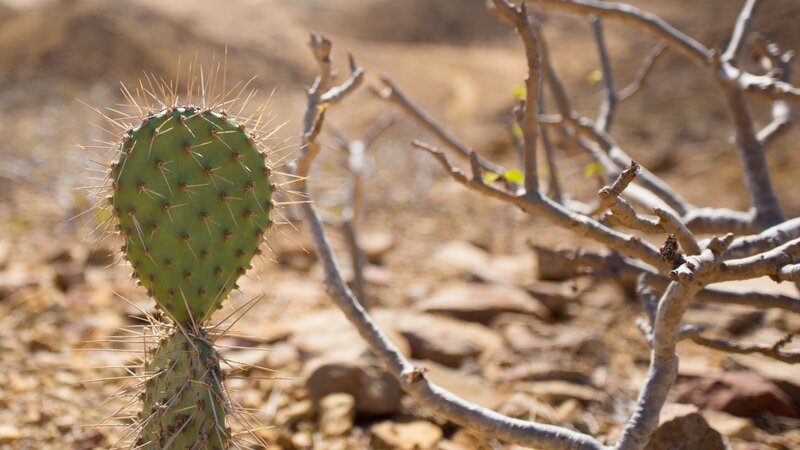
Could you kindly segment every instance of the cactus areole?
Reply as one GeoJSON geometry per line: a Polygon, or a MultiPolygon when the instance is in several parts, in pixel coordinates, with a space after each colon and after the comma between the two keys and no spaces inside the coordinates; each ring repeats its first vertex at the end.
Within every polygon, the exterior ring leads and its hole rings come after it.
{"type": "Polygon", "coordinates": [[[272,197],[273,189],[270,170],[263,155],[245,130],[222,114],[193,107],[175,107],[146,117],[140,126],[125,133],[119,159],[112,167],[111,175],[113,191],[110,199],[124,242],[123,249],[136,277],[167,316],[177,323],[199,325],[208,319],[236,285],[236,281],[250,266],[250,260],[258,253],[262,237],[271,224],[272,197]]]}

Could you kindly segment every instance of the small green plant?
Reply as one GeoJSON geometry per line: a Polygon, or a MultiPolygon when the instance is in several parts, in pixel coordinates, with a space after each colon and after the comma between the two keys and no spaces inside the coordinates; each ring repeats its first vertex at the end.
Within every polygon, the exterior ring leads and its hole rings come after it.
{"type": "Polygon", "coordinates": [[[227,449],[231,444],[231,430],[227,423],[233,411],[224,387],[219,353],[214,349],[214,336],[206,326],[210,318],[237,285],[237,280],[249,269],[252,258],[261,253],[260,243],[272,225],[274,183],[266,149],[259,137],[263,129],[259,112],[249,118],[233,117],[220,108],[220,104],[230,108],[237,98],[206,101],[205,94],[213,89],[216,76],[197,84],[197,77],[190,75],[188,96],[202,94],[200,105],[181,104],[176,93],[177,87],[149,83],[150,89],[142,88],[133,94],[122,88],[137,119],[133,125],[105,116],[117,128],[123,131],[112,149],[116,155],[109,164],[108,175],[110,190],[104,201],[110,208],[115,230],[123,240],[122,253],[133,269],[132,276],[155,302],[162,318],[150,320],[159,342],[148,353],[140,380],[142,404],[132,445],[138,449],[227,449]],[[147,99],[157,98],[154,92],[166,93],[156,104],[146,104],[147,99]]]}

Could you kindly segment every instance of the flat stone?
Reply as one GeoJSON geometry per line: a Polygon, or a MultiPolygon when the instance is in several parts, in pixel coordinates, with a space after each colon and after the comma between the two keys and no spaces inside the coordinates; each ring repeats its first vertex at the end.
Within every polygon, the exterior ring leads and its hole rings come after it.
{"type": "Polygon", "coordinates": [[[756,434],[756,428],[752,421],[745,418],[733,416],[724,412],[711,410],[704,410],[702,414],[711,427],[724,436],[746,440],[754,439],[756,434]]]}
{"type": "Polygon", "coordinates": [[[304,399],[292,403],[278,410],[275,417],[275,423],[280,426],[292,426],[301,421],[311,420],[314,415],[314,403],[309,399],[304,399]]]}
{"type": "Polygon", "coordinates": [[[559,317],[563,316],[568,306],[572,304],[577,300],[578,294],[578,288],[576,283],[572,282],[539,281],[525,286],[526,291],[545,305],[555,317],[559,317]]]}
{"type": "Polygon", "coordinates": [[[0,425],[0,444],[11,444],[21,439],[22,435],[21,431],[15,426],[5,424],[7,425],[0,425]]]}
{"type": "Polygon", "coordinates": [[[766,413],[797,419],[798,415],[793,405],[790,397],[773,383],[754,372],[727,372],[716,375],[712,375],[694,380],[682,388],[677,395],[677,401],[681,403],[693,404],[701,408],[722,411],[741,417],[759,417],[766,413]]]}
{"type": "Polygon", "coordinates": [[[371,264],[382,264],[385,256],[395,245],[395,241],[392,234],[387,231],[370,230],[360,233],[358,238],[360,247],[371,264]]]}
{"type": "Polygon", "coordinates": [[[713,329],[722,330],[732,334],[740,334],[757,325],[761,322],[764,316],[763,311],[758,310],[748,307],[737,305],[729,305],[699,304],[695,307],[689,309],[684,317],[685,323],[703,325],[713,329]]]}
{"type": "Polygon", "coordinates": [[[520,364],[510,367],[504,370],[500,378],[500,382],[527,381],[549,381],[556,380],[565,381],[578,384],[587,385],[592,384],[591,367],[585,365],[581,365],[571,361],[535,361],[520,364]]]}
{"type": "Polygon", "coordinates": [[[492,409],[496,409],[503,404],[508,396],[508,393],[496,389],[483,378],[478,376],[466,373],[464,371],[455,369],[430,361],[411,360],[415,367],[423,368],[428,379],[458,396],[470,402],[492,409]]]}
{"type": "MultiPolygon", "coordinates": [[[[338,309],[327,309],[305,315],[290,324],[292,335],[289,340],[306,359],[324,355],[340,355],[346,358],[354,359],[370,353],[369,346],[359,334],[355,328],[338,309]]],[[[395,313],[377,308],[372,310],[371,314],[391,340],[406,356],[410,355],[411,350],[405,338],[394,330],[395,313]]]]}
{"type": "Polygon", "coordinates": [[[431,360],[448,366],[457,367],[467,359],[476,358],[485,353],[493,351],[501,347],[502,339],[497,332],[483,325],[457,320],[444,316],[429,314],[405,314],[400,317],[396,324],[397,331],[405,337],[411,347],[411,354],[413,358],[431,360]]]}
{"type": "Polygon", "coordinates": [[[604,403],[609,399],[607,394],[593,387],[557,380],[529,383],[528,392],[541,399],[551,404],[558,404],[570,399],[574,399],[579,400],[585,403],[592,402],[604,403]]]}
{"type": "Polygon", "coordinates": [[[318,419],[320,431],[327,436],[340,436],[346,434],[352,429],[356,414],[355,399],[352,395],[344,393],[336,393],[328,395],[321,399],[319,406],[319,417],[318,419]]]}
{"type": "Polygon", "coordinates": [[[551,320],[551,314],[548,308],[539,301],[531,296],[523,289],[508,285],[465,283],[458,282],[448,285],[439,290],[429,297],[419,302],[414,306],[418,310],[428,312],[446,314],[464,320],[487,324],[500,314],[510,312],[530,314],[544,320],[551,320]]]}
{"type": "Polygon", "coordinates": [[[701,414],[696,406],[679,404],[667,404],[661,413],[660,424],[645,449],[650,450],[727,450],[728,447],[720,433],[713,429],[701,414]]]}
{"type": "Polygon", "coordinates": [[[370,431],[372,435],[371,442],[371,447],[377,450],[430,450],[434,449],[443,436],[442,430],[436,425],[430,422],[422,420],[413,421],[401,423],[389,421],[381,422],[370,427],[370,431]]]}
{"type": "Polygon", "coordinates": [[[460,275],[475,270],[480,270],[486,267],[489,263],[490,255],[484,250],[468,242],[462,241],[452,241],[444,244],[435,249],[429,263],[430,267],[435,267],[437,271],[444,272],[447,276],[460,275]]]}

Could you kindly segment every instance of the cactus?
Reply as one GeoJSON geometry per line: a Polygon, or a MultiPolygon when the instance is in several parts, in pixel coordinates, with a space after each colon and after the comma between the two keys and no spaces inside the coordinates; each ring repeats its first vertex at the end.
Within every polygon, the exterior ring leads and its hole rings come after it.
{"type": "MultiPolygon", "coordinates": [[[[205,94],[214,81],[202,86],[196,86],[196,75],[190,74],[189,84],[203,96],[202,106],[178,106],[177,95],[170,85],[161,85],[151,91],[166,93],[160,111],[153,113],[148,101],[156,96],[150,91],[139,92],[138,102],[126,88],[122,89],[139,120],[132,128],[123,119],[116,121],[103,114],[117,128],[126,130],[113,150],[118,154],[108,172],[110,187],[106,201],[116,222],[115,229],[124,241],[123,254],[133,268],[133,277],[146,289],[167,321],[150,320],[156,335],[162,336],[144,365],[138,433],[133,444],[137,449],[227,449],[231,444],[231,433],[226,422],[233,412],[225,393],[219,355],[213,347],[214,338],[205,327],[211,316],[237,285],[237,280],[249,269],[252,258],[260,253],[259,244],[272,223],[271,216],[274,209],[272,172],[258,138],[261,116],[258,111],[251,118],[240,120],[205,104],[205,94]],[[245,130],[251,124],[256,130],[245,130]]],[[[233,107],[231,100],[222,100],[215,103],[233,107]]]]}
{"type": "Polygon", "coordinates": [[[218,354],[202,331],[198,336],[176,329],[162,340],[146,367],[146,378],[142,412],[140,416],[143,426],[136,444],[137,448],[211,449],[220,450],[225,449],[230,433],[225,427],[225,419],[228,406],[225,398],[218,354]]]}
{"type": "Polygon", "coordinates": [[[190,107],[175,107],[145,118],[140,126],[125,135],[120,158],[112,170],[112,206],[125,242],[124,250],[137,278],[166,314],[177,323],[198,325],[204,322],[234,288],[237,278],[245,273],[253,256],[259,252],[259,243],[270,222],[272,187],[269,169],[251,137],[223,115],[190,107]]]}

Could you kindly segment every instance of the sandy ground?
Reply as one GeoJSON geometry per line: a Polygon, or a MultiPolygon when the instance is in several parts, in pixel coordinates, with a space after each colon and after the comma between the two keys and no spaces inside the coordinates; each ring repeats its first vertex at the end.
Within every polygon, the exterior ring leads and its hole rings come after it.
{"type": "MultiPolygon", "coordinates": [[[[269,101],[275,124],[287,123],[274,137],[275,154],[291,155],[296,145],[306,88],[316,73],[307,46],[309,31],[323,32],[333,40],[338,74],[346,75],[345,56],[351,52],[367,72],[366,85],[379,85],[379,75],[386,72],[417,102],[482,154],[510,166],[515,160],[508,129],[514,89],[526,72],[521,47],[513,33],[475,2],[323,0],[286,1],[136,0],[125,2],[78,0],[6,1],[0,5],[0,194],[0,449],[112,448],[125,433],[130,417],[112,418],[125,401],[116,394],[131,382],[122,366],[133,372],[144,343],[120,342],[130,328],[142,325],[140,308],[152,311],[143,289],[135,287],[116,252],[120,243],[97,232],[88,215],[69,220],[96,202],[81,187],[95,185],[92,157],[77,146],[110,139],[96,125],[103,120],[85,104],[100,108],[120,103],[119,82],[135,87],[144,73],[170,81],[192,61],[213,68],[225,58],[228,80],[253,80],[257,102],[269,101]]],[[[631,408],[647,366],[648,350],[634,322],[640,308],[614,280],[583,279],[542,285],[529,242],[548,247],[594,247],[563,230],[454,185],[428,158],[409,147],[410,139],[434,139],[409,120],[400,120],[382,135],[369,151],[364,215],[360,228],[375,258],[368,274],[370,296],[402,347],[411,345],[402,317],[420,315],[419,303],[451,287],[530,287],[572,292],[563,316],[554,321],[511,313],[481,324],[476,353],[438,371],[445,386],[496,409],[523,403],[522,417],[558,423],[613,441],[631,408]],[[586,388],[576,395],[511,375],[533,361],[549,380],[586,388]]],[[[320,415],[308,410],[310,363],[344,348],[358,354],[364,346],[324,295],[320,268],[301,222],[273,234],[266,257],[257,261],[218,319],[259,298],[222,343],[230,360],[264,367],[240,369],[229,381],[233,396],[261,426],[254,433],[273,448],[401,448],[382,443],[377,425],[407,423],[413,415],[425,419],[441,434],[436,448],[514,448],[484,436],[475,436],[405,399],[394,412],[375,414],[359,410],[354,424],[338,437],[322,431],[320,415]]],[[[746,209],[748,204],[730,135],[733,130],[722,97],[708,76],[675,53],[668,53],[657,65],[646,91],[620,106],[613,135],[632,156],[671,183],[695,204],[746,209]]],[[[602,98],[602,87],[589,81],[598,64],[587,21],[548,13],[542,18],[556,65],[578,110],[594,116],[602,98]]],[[[656,13],[709,46],[724,46],[740,2],[641,1],[632,3],[656,13]]],[[[735,449],[800,448],[799,422],[766,416],[743,421],[747,432],[728,436],[735,449]]],[[[363,88],[329,113],[328,128],[355,139],[379,116],[398,113],[363,88]]],[[[753,339],[800,331],[800,321],[771,310],[754,318],[746,311],[700,311],[695,314],[725,332],[731,320],[745,320],[739,337],[753,339]]],[[[342,154],[333,149],[330,131],[322,137],[326,146],[311,181],[318,206],[336,214],[347,191],[342,154]]],[[[655,41],[628,27],[610,22],[606,27],[618,86],[626,85],[655,41]]],[[[768,159],[787,217],[800,212],[800,191],[792,188],[800,162],[793,130],[771,148],[768,159]]],[[[755,28],[785,48],[800,48],[800,5],[784,0],[766,6],[755,28]]],[[[570,149],[560,155],[563,181],[581,199],[590,199],[598,186],[583,174],[589,159],[570,149]]],[[[689,370],[734,370],[743,366],[725,355],[683,344],[679,350],[689,370]]],[[[332,231],[335,247],[345,261],[348,255],[340,233],[332,231]]],[[[461,322],[442,339],[459,340],[461,322]]],[[[763,113],[768,105],[754,103],[755,112],[763,113]]],[[[675,392],[693,379],[686,374],[675,392]]]]}

